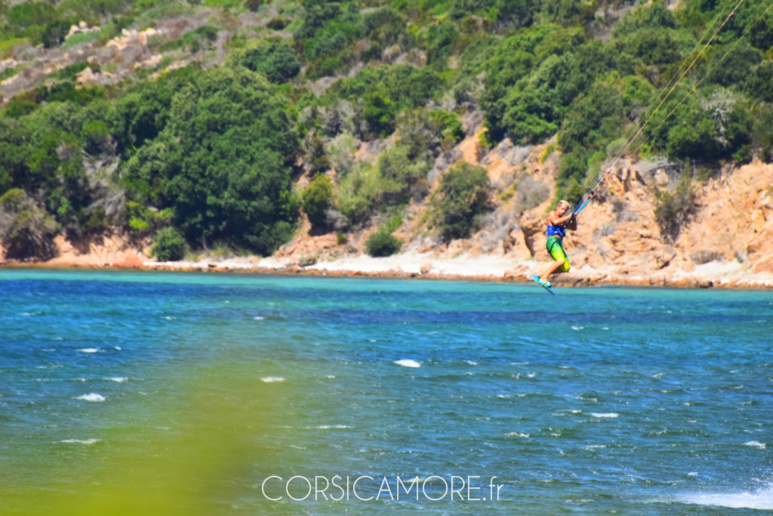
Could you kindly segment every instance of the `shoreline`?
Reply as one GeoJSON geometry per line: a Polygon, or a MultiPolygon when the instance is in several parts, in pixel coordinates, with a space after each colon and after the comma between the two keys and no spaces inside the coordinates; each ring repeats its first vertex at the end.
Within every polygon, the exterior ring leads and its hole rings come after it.
{"type": "MultiPolygon", "coordinates": [[[[143,261],[137,256],[130,256],[122,261],[98,263],[73,260],[56,260],[32,263],[11,261],[0,262],[0,269],[64,269],[87,270],[126,270],[228,273],[320,277],[350,277],[396,279],[419,279],[457,281],[476,281],[514,283],[533,283],[531,274],[539,274],[549,262],[540,262],[485,255],[444,259],[415,255],[401,255],[385,258],[377,258],[362,255],[303,266],[291,259],[263,258],[252,257],[172,262],[143,261]]],[[[598,270],[585,266],[577,270],[555,276],[551,279],[555,287],[629,286],[638,287],[767,290],[773,290],[773,273],[753,273],[733,264],[721,263],[695,267],[702,270],[667,272],[660,271],[645,275],[621,274],[611,268],[598,270]]]]}

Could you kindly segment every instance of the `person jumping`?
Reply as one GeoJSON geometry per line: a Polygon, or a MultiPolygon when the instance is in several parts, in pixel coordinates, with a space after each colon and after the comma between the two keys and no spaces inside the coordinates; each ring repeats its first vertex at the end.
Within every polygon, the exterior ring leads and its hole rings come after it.
{"type": "Polygon", "coordinates": [[[562,245],[562,241],[566,234],[566,230],[577,230],[577,221],[574,213],[566,215],[569,205],[567,201],[561,200],[558,204],[555,210],[549,212],[547,216],[547,238],[546,247],[548,252],[555,261],[542,277],[539,278],[539,282],[548,288],[553,287],[548,277],[557,272],[568,272],[570,269],[570,264],[562,245]]]}

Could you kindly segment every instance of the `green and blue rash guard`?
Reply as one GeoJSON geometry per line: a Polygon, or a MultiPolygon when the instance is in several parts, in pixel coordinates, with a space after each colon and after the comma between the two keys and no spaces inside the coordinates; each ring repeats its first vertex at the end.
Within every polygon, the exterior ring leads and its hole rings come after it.
{"type": "Polygon", "coordinates": [[[562,245],[562,241],[566,233],[566,226],[561,226],[549,225],[547,229],[547,238],[546,247],[548,252],[555,261],[563,262],[561,269],[564,273],[570,271],[570,265],[567,257],[562,245]]]}

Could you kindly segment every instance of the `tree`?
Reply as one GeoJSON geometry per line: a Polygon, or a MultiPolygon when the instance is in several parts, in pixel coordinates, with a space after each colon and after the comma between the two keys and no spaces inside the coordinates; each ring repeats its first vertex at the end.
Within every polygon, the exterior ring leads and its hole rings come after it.
{"type": "Polygon", "coordinates": [[[764,102],[773,102],[773,61],[767,60],[753,68],[748,76],[744,85],[744,90],[749,97],[756,100],[764,102]]]}
{"type": "Polygon", "coordinates": [[[487,172],[485,168],[471,165],[465,161],[451,168],[442,178],[437,191],[432,198],[432,219],[446,241],[458,238],[468,238],[476,227],[478,217],[488,209],[488,199],[490,188],[487,172]]]}
{"type": "Polygon", "coordinates": [[[321,229],[327,226],[327,211],[332,206],[333,194],[333,186],[332,181],[326,176],[321,174],[316,176],[303,193],[303,200],[302,209],[306,213],[313,228],[321,229]]]}
{"type": "Polygon", "coordinates": [[[173,209],[173,221],[191,245],[201,247],[220,241],[247,248],[265,255],[270,254],[290,237],[297,217],[298,203],[291,190],[291,166],[298,151],[298,139],[281,100],[274,95],[271,85],[261,76],[242,67],[219,67],[201,74],[174,96],[168,122],[154,145],[156,160],[152,170],[146,170],[144,160],[135,160],[128,165],[126,176],[128,182],[139,181],[147,185],[155,172],[162,175],[159,196],[160,207],[173,209]]]}
{"type": "Polygon", "coordinates": [[[272,41],[262,44],[254,48],[245,51],[242,61],[243,65],[251,70],[265,75],[268,80],[275,83],[285,83],[297,76],[300,71],[301,67],[292,48],[284,42],[278,41],[272,41]]]}
{"type": "Polygon", "coordinates": [[[53,258],[56,254],[56,248],[53,239],[57,231],[56,221],[38,206],[22,189],[10,189],[0,199],[0,239],[5,249],[6,258],[23,259],[47,260],[53,258]]]}
{"type": "Polygon", "coordinates": [[[160,230],[156,235],[154,239],[154,244],[152,250],[152,254],[160,261],[179,261],[184,257],[187,246],[183,237],[172,227],[167,227],[160,230]]]}

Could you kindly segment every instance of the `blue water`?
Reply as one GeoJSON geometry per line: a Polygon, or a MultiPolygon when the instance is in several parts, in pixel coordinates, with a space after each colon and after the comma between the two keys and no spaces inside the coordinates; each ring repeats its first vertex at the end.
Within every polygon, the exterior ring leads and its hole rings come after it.
{"type": "Polygon", "coordinates": [[[186,501],[186,514],[572,514],[752,514],[773,510],[773,299],[771,292],[610,288],[559,289],[555,298],[533,285],[172,273],[0,270],[0,514],[33,514],[31,497],[78,513],[80,505],[109,492],[115,505],[143,498],[151,474],[157,497],[186,501]],[[359,496],[337,501],[307,490],[306,481],[328,482],[335,476],[361,478],[359,496]],[[405,483],[417,476],[427,492],[392,500],[381,481],[394,493],[398,475],[405,483]],[[466,483],[452,500],[443,484],[466,483]]]}

